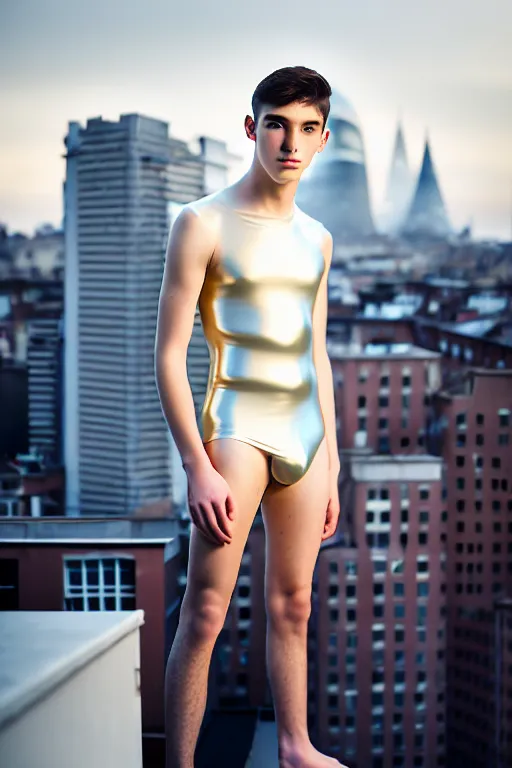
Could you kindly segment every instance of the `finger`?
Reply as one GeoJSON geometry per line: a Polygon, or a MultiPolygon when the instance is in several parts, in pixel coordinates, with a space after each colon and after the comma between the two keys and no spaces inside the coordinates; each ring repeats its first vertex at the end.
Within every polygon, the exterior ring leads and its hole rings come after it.
{"type": "Polygon", "coordinates": [[[212,533],[210,532],[208,524],[205,521],[200,509],[194,509],[194,522],[197,528],[204,537],[209,541],[214,544],[218,543],[215,539],[212,533]]]}
{"type": "Polygon", "coordinates": [[[228,517],[232,520],[234,520],[235,514],[235,506],[234,501],[230,493],[226,496],[225,506],[228,517]]]}
{"type": "Polygon", "coordinates": [[[210,531],[213,535],[216,541],[222,543],[230,543],[230,539],[219,527],[211,505],[207,503],[204,503],[199,505],[206,523],[210,531]]]}
{"type": "Polygon", "coordinates": [[[230,541],[232,537],[231,526],[231,522],[227,516],[225,508],[223,504],[220,504],[212,500],[212,507],[216,516],[220,529],[229,537],[230,541]]]}

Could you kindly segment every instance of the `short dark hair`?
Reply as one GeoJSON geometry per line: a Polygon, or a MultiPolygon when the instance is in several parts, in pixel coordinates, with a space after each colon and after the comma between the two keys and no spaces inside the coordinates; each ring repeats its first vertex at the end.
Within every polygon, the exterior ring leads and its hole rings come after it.
{"type": "Polygon", "coordinates": [[[330,98],[332,91],[330,86],[326,79],[314,70],[301,66],[279,68],[262,80],[257,86],[252,97],[252,108],[255,121],[257,122],[262,105],[267,104],[278,107],[297,101],[317,107],[323,116],[323,130],[326,124],[330,109],[330,98]]]}

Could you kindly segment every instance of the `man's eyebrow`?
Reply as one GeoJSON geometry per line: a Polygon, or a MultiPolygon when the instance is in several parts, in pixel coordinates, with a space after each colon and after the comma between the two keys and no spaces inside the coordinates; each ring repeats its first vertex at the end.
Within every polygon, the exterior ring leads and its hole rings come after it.
{"type": "MultiPolygon", "coordinates": [[[[280,122],[289,123],[290,121],[285,117],[281,115],[274,113],[268,113],[264,115],[264,120],[275,120],[280,122]]],[[[311,120],[304,121],[303,125],[322,125],[320,120],[311,119],[311,120]]]]}

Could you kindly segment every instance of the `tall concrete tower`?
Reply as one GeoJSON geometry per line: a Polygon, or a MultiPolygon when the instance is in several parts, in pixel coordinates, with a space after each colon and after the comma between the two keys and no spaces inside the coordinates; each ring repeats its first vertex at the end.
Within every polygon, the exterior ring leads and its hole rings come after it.
{"type": "Polygon", "coordinates": [[[401,234],[407,236],[446,237],[452,232],[438,182],[431,154],[428,138],[426,140],[421,170],[419,175],[410,207],[405,222],[401,229],[401,234]]]}
{"type": "Polygon", "coordinates": [[[374,234],[375,229],[370,208],[363,139],[359,120],[351,104],[337,92],[333,91],[331,98],[331,108],[327,124],[331,133],[324,151],[314,158],[311,169],[300,182],[296,197],[297,204],[307,213],[322,222],[329,230],[336,241],[374,234]]]}
{"type": "MultiPolygon", "coordinates": [[[[72,121],[66,138],[65,225],[66,262],[65,275],[65,382],[64,413],[67,515],[130,515],[137,507],[172,495],[172,438],[161,409],[154,373],[154,348],[157,312],[172,204],[182,204],[203,196],[208,159],[189,150],[185,143],[168,136],[168,123],[135,114],[125,114],[116,122],[105,121],[100,117],[88,120],[85,128],[72,121]]],[[[208,352],[192,343],[196,378],[207,378],[208,352]]],[[[215,158],[217,170],[221,164],[218,150],[215,158]]],[[[202,331],[199,324],[194,331],[199,338],[202,331]]]]}

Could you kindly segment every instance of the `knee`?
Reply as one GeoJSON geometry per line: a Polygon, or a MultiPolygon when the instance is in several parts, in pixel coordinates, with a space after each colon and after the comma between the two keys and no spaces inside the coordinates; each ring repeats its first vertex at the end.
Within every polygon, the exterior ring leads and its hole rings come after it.
{"type": "Polygon", "coordinates": [[[186,591],[183,602],[180,615],[180,623],[183,622],[191,643],[201,644],[214,644],[224,624],[228,607],[222,597],[213,589],[201,589],[193,595],[186,591]]]}
{"type": "Polygon", "coordinates": [[[311,586],[302,586],[285,590],[275,590],[269,591],[266,599],[267,613],[268,620],[275,626],[292,626],[298,628],[302,628],[306,626],[311,614],[311,586]]]}

